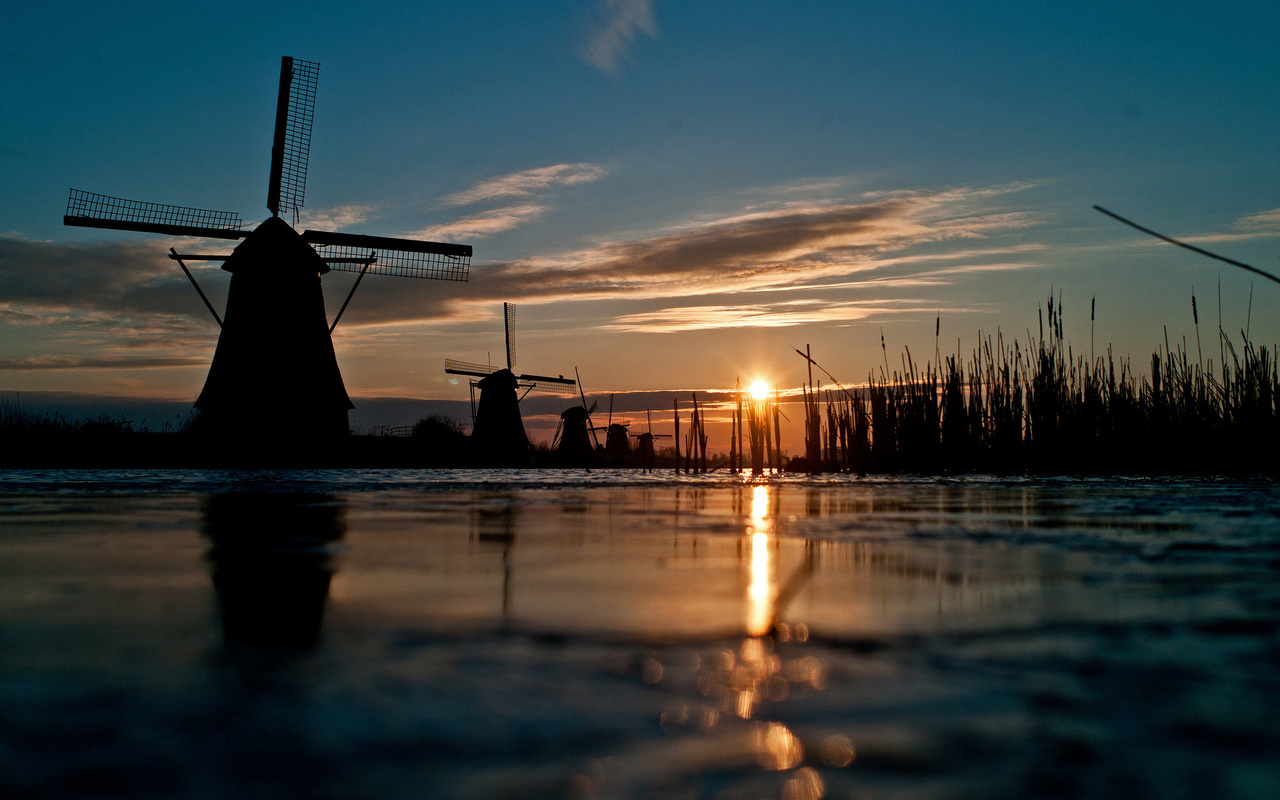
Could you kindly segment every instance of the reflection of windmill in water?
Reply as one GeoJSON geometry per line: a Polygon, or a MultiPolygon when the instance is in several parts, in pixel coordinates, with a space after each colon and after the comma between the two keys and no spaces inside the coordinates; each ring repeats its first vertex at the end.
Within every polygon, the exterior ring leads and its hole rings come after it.
{"type": "Polygon", "coordinates": [[[282,62],[267,206],[273,215],[251,231],[244,229],[239,214],[119,199],[72,189],[64,222],[68,225],[236,240],[245,239],[228,255],[180,254],[171,247],[170,256],[182,268],[222,329],[209,373],[195,406],[201,412],[200,425],[219,436],[260,437],[264,420],[274,425],[281,436],[305,441],[348,433],[348,411],[352,407],[337,364],[331,335],[365,273],[456,281],[467,281],[471,246],[308,230],[298,233],[281,216],[282,212],[296,216],[303,203],[318,64],[285,57],[282,62]],[[223,269],[231,273],[224,319],[218,316],[184,261],[223,261],[223,269]],[[320,276],[332,270],[360,273],[332,324],[327,322],[320,276]]]}
{"type": "Polygon", "coordinates": [[[514,339],[515,305],[504,302],[504,320],[506,355],[506,368],[494,369],[492,365],[445,359],[445,373],[470,376],[473,425],[472,439],[476,452],[483,461],[511,464],[528,463],[530,446],[519,409],[519,402],[530,392],[535,390],[561,394],[572,394],[577,383],[572,379],[531,374],[515,374],[516,359],[514,339]]]}

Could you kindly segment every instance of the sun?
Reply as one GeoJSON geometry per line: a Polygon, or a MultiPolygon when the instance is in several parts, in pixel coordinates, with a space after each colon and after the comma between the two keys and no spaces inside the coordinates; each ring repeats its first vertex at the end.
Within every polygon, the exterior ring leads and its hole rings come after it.
{"type": "Polygon", "coordinates": [[[755,400],[762,400],[767,399],[769,392],[768,387],[763,380],[757,379],[751,383],[749,390],[751,397],[755,400]]]}

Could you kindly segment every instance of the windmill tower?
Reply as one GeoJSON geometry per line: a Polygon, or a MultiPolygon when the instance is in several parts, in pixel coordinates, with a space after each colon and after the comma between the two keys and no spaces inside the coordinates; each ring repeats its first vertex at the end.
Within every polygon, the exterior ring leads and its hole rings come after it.
{"type": "Polygon", "coordinates": [[[515,375],[516,358],[514,338],[515,330],[515,304],[504,303],[504,320],[506,355],[506,368],[495,369],[492,365],[445,359],[445,373],[470,376],[473,422],[472,441],[481,460],[510,464],[527,463],[529,456],[529,442],[519,410],[519,402],[530,392],[536,390],[560,394],[573,394],[576,382],[572,379],[531,374],[515,375]],[[478,404],[475,396],[478,388],[479,392],[478,404]]]}
{"type": "Polygon", "coordinates": [[[471,246],[313,230],[297,231],[281,214],[296,217],[303,204],[319,64],[285,57],[282,61],[267,203],[272,216],[252,230],[245,229],[238,213],[133,201],[72,189],[63,221],[67,225],[242,241],[227,255],[181,254],[171,247],[169,257],[179,264],[222,330],[207,378],[195,405],[200,412],[200,425],[219,440],[260,441],[264,438],[312,442],[348,434],[348,411],[352,408],[336,360],[331,335],[365,274],[374,274],[466,282],[472,250],[471,246]],[[224,316],[219,316],[186,265],[187,261],[220,261],[231,276],[224,316]],[[331,325],[327,319],[320,277],[332,270],[359,273],[331,325]]]}

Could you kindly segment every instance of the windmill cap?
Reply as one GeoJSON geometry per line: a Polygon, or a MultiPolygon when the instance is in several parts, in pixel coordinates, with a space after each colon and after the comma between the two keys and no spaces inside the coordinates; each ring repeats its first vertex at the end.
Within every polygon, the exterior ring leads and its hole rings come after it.
{"type": "Polygon", "coordinates": [[[290,272],[300,272],[306,274],[324,274],[330,271],[329,267],[310,245],[285,221],[277,217],[271,217],[262,222],[245,240],[238,245],[222,266],[224,270],[234,273],[240,270],[268,270],[279,273],[290,272]]]}

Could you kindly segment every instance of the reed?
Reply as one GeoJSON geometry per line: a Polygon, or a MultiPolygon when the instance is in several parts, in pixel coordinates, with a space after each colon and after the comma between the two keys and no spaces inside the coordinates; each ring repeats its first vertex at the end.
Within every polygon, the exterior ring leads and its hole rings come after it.
{"type": "Polygon", "coordinates": [[[1092,337],[1088,357],[1075,354],[1065,338],[1061,298],[1050,297],[1040,313],[1040,337],[1007,341],[1002,331],[979,337],[979,344],[967,357],[947,356],[939,363],[918,364],[905,349],[899,370],[874,373],[859,391],[825,395],[825,414],[818,407],[818,390],[806,386],[806,454],[788,467],[808,471],[941,474],[966,472],[1059,474],[1118,473],[1275,473],[1280,435],[1280,383],[1276,350],[1255,345],[1243,329],[1236,341],[1219,330],[1221,362],[1205,361],[1199,340],[1198,309],[1193,298],[1197,359],[1191,360],[1186,341],[1158,348],[1151,356],[1149,375],[1138,375],[1127,359],[1117,358],[1110,348],[1095,358],[1092,337]]]}

